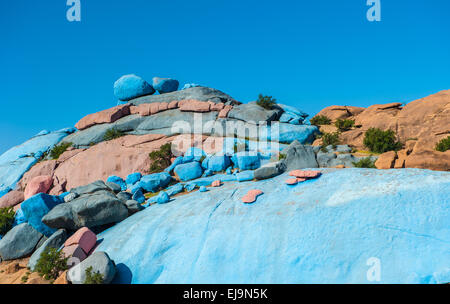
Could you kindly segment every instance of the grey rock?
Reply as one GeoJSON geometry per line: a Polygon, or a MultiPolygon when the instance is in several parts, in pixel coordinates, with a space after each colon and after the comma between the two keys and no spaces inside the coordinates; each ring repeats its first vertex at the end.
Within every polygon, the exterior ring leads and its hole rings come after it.
{"type": "Polygon", "coordinates": [[[270,163],[263,166],[259,168],[254,171],[254,177],[258,180],[262,180],[274,177],[279,175],[286,171],[286,164],[282,161],[277,161],[279,162],[270,163]]]}
{"type": "Polygon", "coordinates": [[[228,95],[218,90],[211,88],[198,86],[198,87],[189,88],[184,90],[158,95],[145,96],[130,100],[130,104],[137,105],[144,103],[165,102],[170,102],[176,100],[193,99],[201,101],[211,101],[215,103],[224,103],[233,105],[234,104],[238,104],[238,102],[228,95]]]}
{"type": "Polygon", "coordinates": [[[130,215],[134,214],[145,209],[143,206],[136,201],[134,200],[128,200],[125,204],[128,210],[129,214],[130,215]]]}
{"type": "Polygon", "coordinates": [[[121,192],[121,186],[118,185],[118,184],[111,182],[105,182],[106,186],[110,188],[114,193],[118,193],[121,192]]]}
{"type": "Polygon", "coordinates": [[[10,260],[22,258],[27,256],[32,253],[43,236],[43,235],[27,223],[23,223],[17,226],[16,226],[9,231],[0,241],[0,255],[3,260],[10,260]]]}
{"type": "Polygon", "coordinates": [[[308,145],[303,145],[295,139],[287,148],[283,149],[281,153],[285,155],[285,159],[283,159],[287,170],[292,170],[308,168],[317,168],[318,164],[316,160],[316,155],[315,155],[313,147],[308,145]]]}
{"type": "Polygon", "coordinates": [[[67,279],[73,284],[84,284],[86,277],[86,270],[90,267],[92,267],[92,273],[100,273],[103,277],[103,284],[108,284],[112,282],[116,273],[116,266],[113,260],[111,260],[107,253],[103,252],[95,252],[83,261],[70,269],[67,274],[67,279]]]}
{"type": "Polygon", "coordinates": [[[119,222],[128,217],[128,210],[124,204],[112,193],[104,191],[100,191],[90,195],[84,195],[74,200],[69,204],[61,204],[52,209],[48,214],[43,217],[42,222],[54,229],[64,228],[70,230],[77,230],[83,227],[91,228],[108,224],[119,222]]]}
{"type": "Polygon", "coordinates": [[[75,193],[78,197],[82,195],[96,193],[94,192],[103,191],[111,191],[111,190],[103,181],[99,180],[94,182],[87,185],[74,188],[70,190],[70,193],[75,193]]]}
{"type": "Polygon", "coordinates": [[[72,201],[78,197],[78,194],[74,193],[70,193],[64,197],[64,202],[66,202],[67,203],[72,201]]]}
{"type": "Polygon", "coordinates": [[[356,162],[358,159],[351,154],[338,154],[335,159],[332,159],[330,163],[330,166],[333,167],[340,165],[344,165],[345,167],[350,168],[354,167],[353,162],[356,162]]]}
{"type": "Polygon", "coordinates": [[[319,151],[317,154],[317,160],[319,167],[324,168],[328,167],[332,167],[331,164],[333,160],[337,157],[335,153],[331,152],[325,152],[319,151]]]}
{"type": "Polygon", "coordinates": [[[347,145],[338,145],[334,147],[332,145],[328,145],[326,148],[327,152],[329,153],[333,152],[344,153],[349,153],[353,150],[347,145]]]}
{"type": "Polygon", "coordinates": [[[124,203],[128,202],[127,201],[132,199],[132,194],[128,192],[121,192],[116,195],[116,196],[118,199],[124,203]]]}
{"type": "Polygon", "coordinates": [[[314,153],[317,154],[320,150],[322,146],[312,146],[314,153]]]}
{"type": "Polygon", "coordinates": [[[35,272],[35,268],[38,261],[42,253],[48,248],[52,248],[59,249],[64,243],[67,239],[67,234],[66,230],[63,229],[59,229],[49,238],[40,246],[38,246],[38,248],[32,255],[28,263],[28,268],[35,272]]]}
{"type": "Polygon", "coordinates": [[[273,110],[267,110],[259,106],[255,103],[249,103],[233,107],[233,109],[229,112],[228,117],[229,118],[235,119],[243,121],[250,123],[254,123],[258,124],[261,122],[267,122],[275,120],[280,116],[283,111],[281,108],[275,106],[273,110]]]}

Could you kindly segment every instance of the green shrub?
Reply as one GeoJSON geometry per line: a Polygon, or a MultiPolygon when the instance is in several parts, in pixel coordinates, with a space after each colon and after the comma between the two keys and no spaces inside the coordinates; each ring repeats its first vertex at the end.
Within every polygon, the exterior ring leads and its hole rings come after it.
{"type": "Polygon", "coordinates": [[[103,138],[104,141],[109,141],[114,139],[119,138],[125,135],[123,132],[115,128],[111,128],[107,130],[104,135],[103,138]]]}
{"type": "Polygon", "coordinates": [[[450,149],[450,136],[447,136],[449,137],[443,139],[437,143],[435,148],[437,151],[444,152],[450,149]]]}
{"type": "Polygon", "coordinates": [[[355,124],[355,122],[354,120],[344,119],[339,119],[335,122],[335,126],[339,129],[338,130],[342,132],[347,131],[353,128],[355,124]]]}
{"type": "Polygon", "coordinates": [[[391,130],[384,131],[380,129],[376,128],[370,128],[365,134],[364,140],[363,142],[366,147],[372,152],[379,153],[383,153],[389,151],[396,151],[402,148],[402,144],[396,140],[396,134],[391,130]]]}
{"type": "Polygon", "coordinates": [[[63,252],[51,247],[47,247],[42,253],[36,265],[35,269],[44,279],[49,280],[53,280],[57,279],[60,273],[68,269],[67,262],[68,258],[64,257],[63,252]]]}
{"type": "Polygon", "coordinates": [[[362,158],[357,162],[353,162],[353,165],[357,168],[376,168],[375,163],[375,161],[370,158],[372,157],[365,157],[367,158],[362,158]]]}
{"type": "Polygon", "coordinates": [[[15,211],[14,213],[13,207],[8,207],[4,208],[0,208],[0,235],[4,236],[12,227],[14,221],[15,215],[15,211]]]}
{"type": "Polygon", "coordinates": [[[310,121],[311,125],[317,125],[315,126],[322,125],[330,125],[331,123],[331,118],[330,120],[327,116],[321,115],[320,115],[313,117],[310,121]]]}
{"type": "Polygon", "coordinates": [[[150,173],[155,173],[162,172],[163,170],[171,165],[171,158],[173,157],[171,143],[167,143],[160,147],[160,150],[154,151],[149,154],[149,156],[152,161],[150,168],[150,173]]]}
{"type": "Polygon", "coordinates": [[[328,133],[324,132],[321,137],[322,139],[322,146],[321,150],[324,152],[327,152],[327,146],[332,145],[333,148],[335,148],[340,142],[339,138],[340,134],[339,132],[328,133]]]}
{"type": "Polygon", "coordinates": [[[260,93],[258,99],[256,103],[260,106],[267,110],[271,110],[276,103],[276,99],[273,99],[272,96],[264,96],[261,94],[260,93]]]}
{"type": "Polygon", "coordinates": [[[94,284],[103,284],[104,279],[103,275],[97,272],[93,273],[93,268],[94,267],[90,266],[85,271],[86,278],[84,284],[89,284],[93,285],[94,284]]]}
{"type": "Polygon", "coordinates": [[[72,143],[68,142],[64,142],[60,144],[53,147],[50,151],[50,157],[55,160],[59,158],[68,148],[72,146],[72,143]]]}

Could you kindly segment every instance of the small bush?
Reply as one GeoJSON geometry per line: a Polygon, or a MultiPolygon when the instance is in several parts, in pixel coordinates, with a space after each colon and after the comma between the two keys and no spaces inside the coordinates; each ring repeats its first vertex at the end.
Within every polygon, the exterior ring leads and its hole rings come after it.
{"type": "Polygon", "coordinates": [[[449,137],[443,139],[437,143],[435,148],[437,151],[444,152],[450,149],[450,136],[447,136],[449,137]]]}
{"type": "Polygon", "coordinates": [[[103,275],[97,272],[93,273],[93,267],[91,266],[85,270],[86,278],[84,284],[92,284],[90,285],[97,284],[103,284],[104,279],[103,275]]]}
{"type": "Polygon", "coordinates": [[[150,168],[150,173],[155,173],[162,172],[163,170],[171,165],[171,158],[173,157],[171,143],[167,143],[160,147],[160,150],[151,152],[149,156],[152,161],[150,168]]]}
{"type": "Polygon", "coordinates": [[[7,207],[5,208],[0,208],[0,235],[4,236],[12,227],[15,217],[15,213],[13,209],[13,207],[7,207]]]}
{"type": "Polygon", "coordinates": [[[63,142],[65,143],[62,143],[53,147],[50,151],[50,157],[55,160],[59,158],[68,148],[72,146],[72,143],[68,142],[63,142]]]}
{"type": "Polygon", "coordinates": [[[327,146],[332,145],[333,148],[335,148],[340,142],[339,138],[340,134],[339,132],[335,132],[331,133],[323,133],[321,139],[322,137],[322,146],[321,150],[324,152],[327,152],[327,146]]]}
{"type": "Polygon", "coordinates": [[[330,125],[331,123],[331,118],[330,120],[327,116],[321,115],[320,115],[313,117],[310,121],[311,125],[317,125],[315,126],[322,125],[330,125]]]}
{"type": "Polygon", "coordinates": [[[335,122],[335,126],[339,129],[338,130],[342,132],[347,131],[353,128],[355,124],[355,122],[354,120],[344,119],[339,119],[335,122]]]}
{"type": "Polygon", "coordinates": [[[260,93],[258,99],[256,103],[260,106],[267,110],[271,110],[276,103],[276,99],[273,99],[272,96],[264,96],[261,94],[260,93]]]}
{"type": "Polygon", "coordinates": [[[111,128],[107,130],[104,135],[103,138],[104,141],[108,141],[119,138],[125,135],[123,132],[115,128],[111,128]]]}
{"type": "Polygon", "coordinates": [[[358,162],[353,162],[353,165],[357,168],[376,168],[375,163],[375,161],[370,158],[372,157],[361,158],[358,162]]]}
{"type": "Polygon", "coordinates": [[[51,247],[47,247],[42,253],[36,265],[35,269],[44,279],[49,280],[53,280],[57,279],[60,273],[68,269],[67,260],[69,259],[64,256],[63,252],[51,247]]]}
{"type": "Polygon", "coordinates": [[[363,142],[366,147],[372,152],[379,153],[383,153],[389,151],[396,151],[402,148],[402,144],[396,140],[396,134],[391,130],[384,131],[380,129],[376,128],[371,128],[365,133],[365,137],[363,142]]]}

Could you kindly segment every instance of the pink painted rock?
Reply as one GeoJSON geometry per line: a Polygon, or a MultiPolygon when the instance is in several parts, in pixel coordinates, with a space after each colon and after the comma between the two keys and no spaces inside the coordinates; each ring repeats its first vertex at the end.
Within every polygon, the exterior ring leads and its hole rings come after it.
{"type": "Polygon", "coordinates": [[[291,179],[288,179],[284,182],[288,185],[296,185],[298,183],[297,178],[289,178],[291,179]]]}
{"type": "Polygon", "coordinates": [[[174,109],[178,108],[178,105],[179,101],[177,100],[173,100],[175,101],[171,101],[168,105],[168,109],[174,109]]]}
{"type": "Polygon", "coordinates": [[[64,247],[62,250],[63,253],[66,258],[70,258],[71,257],[79,259],[80,263],[81,262],[87,258],[87,255],[82,248],[75,244],[67,247],[64,247]]]}
{"type": "Polygon", "coordinates": [[[219,118],[227,118],[228,114],[231,110],[233,107],[231,105],[227,105],[219,112],[218,117],[219,118]]]}
{"type": "Polygon", "coordinates": [[[90,127],[97,124],[112,123],[121,118],[130,114],[130,104],[126,104],[118,106],[112,108],[88,115],[80,120],[75,126],[77,129],[82,130],[90,127]]]}
{"type": "Polygon", "coordinates": [[[23,192],[14,190],[15,191],[11,191],[2,197],[0,199],[0,208],[13,207],[23,202],[24,200],[24,194],[23,192]]]}
{"type": "Polygon", "coordinates": [[[29,182],[34,178],[38,176],[53,176],[54,172],[55,169],[57,165],[57,161],[55,160],[47,160],[49,161],[44,161],[40,162],[35,165],[27,172],[24,175],[18,184],[19,188],[20,189],[24,190],[29,182]]]}
{"type": "Polygon", "coordinates": [[[77,245],[81,248],[82,248],[84,252],[88,254],[95,245],[97,241],[97,237],[89,228],[85,227],[83,227],[76,232],[69,238],[68,238],[64,244],[65,248],[73,245],[77,245]]]}
{"type": "Polygon", "coordinates": [[[223,183],[219,180],[214,181],[211,185],[213,187],[220,187],[222,184],[223,183]]]}
{"type": "MultiPolygon", "coordinates": [[[[72,149],[74,150],[66,151],[60,155],[57,161],[58,163],[66,161],[75,155],[87,149],[72,149]]],[[[49,173],[48,175],[50,175],[49,173]]],[[[53,172],[52,173],[53,175],[53,172]]]]}
{"type": "Polygon", "coordinates": [[[306,171],[298,170],[294,170],[290,172],[289,175],[292,176],[299,178],[316,178],[320,176],[322,172],[318,171],[306,171]]]}
{"type": "Polygon", "coordinates": [[[158,107],[159,112],[168,110],[168,103],[166,102],[161,102],[159,105],[159,109],[158,107]]]}
{"type": "Polygon", "coordinates": [[[130,115],[140,114],[139,113],[139,107],[137,106],[130,106],[130,115]]]}
{"type": "Polygon", "coordinates": [[[158,102],[154,102],[156,103],[150,103],[150,114],[153,115],[158,113],[159,111],[160,103],[158,102]]]}
{"type": "Polygon", "coordinates": [[[28,184],[25,189],[24,196],[25,200],[39,193],[47,193],[53,183],[53,178],[50,176],[39,176],[34,178],[28,183],[28,184]]]}
{"type": "Polygon", "coordinates": [[[241,199],[243,202],[248,204],[253,203],[256,201],[257,197],[263,194],[264,193],[260,190],[254,189],[255,190],[251,190],[241,199]]]}
{"type": "Polygon", "coordinates": [[[210,105],[208,102],[204,102],[195,100],[183,100],[179,102],[179,108],[181,111],[196,112],[210,112],[210,105]]]}
{"type": "Polygon", "coordinates": [[[224,109],[225,105],[222,103],[212,103],[210,107],[211,111],[220,111],[224,109]]]}

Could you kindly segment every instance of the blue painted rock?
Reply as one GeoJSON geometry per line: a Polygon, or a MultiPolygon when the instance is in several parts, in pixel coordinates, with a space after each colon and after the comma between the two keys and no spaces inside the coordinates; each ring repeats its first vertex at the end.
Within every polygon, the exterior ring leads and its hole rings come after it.
{"type": "Polygon", "coordinates": [[[134,173],[133,173],[127,176],[126,180],[126,184],[128,185],[132,185],[136,183],[141,180],[142,174],[138,172],[134,173]]]}
{"type": "Polygon", "coordinates": [[[167,187],[173,178],[166,172],[160,172],[162,173],[157,173],[149,175],[143,176],[138,184],[139,186],[147,192],[156,192],[158,189],[167,187]]]}
{"type": "Polygon", "coordinates": [[[202,168],[199,162],[194,161],[194,162],[187,163],[179,165],[175,167],[174,172],[179,178],[182,181],[187,181],[192,180],[198,178],[202,176],[203,172],[202,168]]]}
{"type": "Polygon", "coordinates": [[[201,149],[194,147],[188,148],[184,155],[183,159],[183,163],[187,163],[190,162],[195,161],[199,162],[203,157],[207,157],[207,154],[201,149]]]}
{"type": "Polygon", "coordinates": [[[141,204],[145,202],[145,197],[141,188],[140,188],[135,192],[134,193],[132,197],[132,200],[134,200],[141,204]]]}
{"type": "Polygon", "coordinates": [[[126,101],[142,96],[154,94],[155,92],[154,88],[143,79],[140,77],[132,74],[130,75],[125,75],[118,79],[114,84],[114,94],[119,100],[126,101]]]}
{"type": "Polygon", "coordinates": [[[120,186],[122,191],[126,191],[127,189],[127,183],[121,178],[117,176],[110,176],[109,178],[108,176],[107,182],[111,182],[116,184],[120,186]]]}
{"type": "Polygon", "coordinates": [[[201,186],[199,189],[200,192],[206,192],[209,190],[205,187],[207,186],[201,186]]]}
{"type": "Polygon", "coordinates": [[[260,167],[260,158],[258,153],[254,152],[249,152],[244,151],[233,154],[231,159],[235,166],[241,170],[252,170],[256,169],[260,167]]]}
{"type": "Polygon", "coordinates": [[[159,204],[165,204],[169,202],[170,201],[170,197],[169,196],[165,191],[161,191],[156,198],[156,202],[159,204]]]}
{"type": "Polygon", "coordinates": [[[44,235],[48,237],[52,235],[56,230],[49,227],[42,222],[42,218],[50,212],[54,208],[58,205],[64,203],[64,200],[57,196],[53,196],[41,193],[32,197],[25,201],[21,205],[21,210],[22,210],[27,222],[35,229],[44,235]]]}
{"type": "Polygon", "coordinates": [[[178,90],[179,84],[178,80],[168,78],[164,78],[154,77],[153,80],[153,85],[154,89],[158,91],[161,94],[170,93],[178,90]]]}
{"type": "Polygon", "coordinates": [[[225,155],[221,155],[223,156],[213,156],[209,158],[208,159],[208,169],[214,172],[218,172],[223,171],[230,166],[231,162],[229,156],[225,155]]]}
{"type": "Polygon", "coordinates": [[[112,227],[99,235],[103,240],[97,250],[106,252],[117,264],[121,264],[131,283],[300,283],[369,283],[367,273],[372,269],[374,260],[381,263],[380,283],[448,283],[448,266],[450,262],[450,238],[449,222],[450,218],[450,173],[416,169],[388,170],[360,169],[321,169],[323,174],[319,179],[309,180],[292,187],[284,184],[289,175],[284,174],[268,180],[245,183],[226,183],[219,189],[213,189],[205,193],[194,192],[175,198],[171,204],[155,205],[112,227]],[[240,199],[251,189],[261,189],[264,193],[253,205],[243,204],[240,199]]]}

